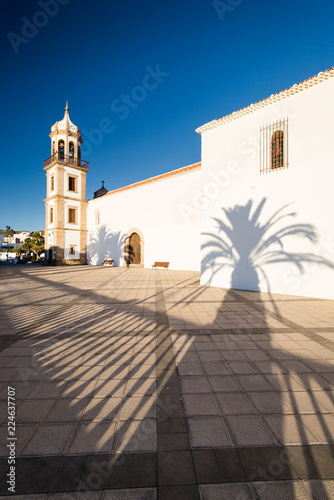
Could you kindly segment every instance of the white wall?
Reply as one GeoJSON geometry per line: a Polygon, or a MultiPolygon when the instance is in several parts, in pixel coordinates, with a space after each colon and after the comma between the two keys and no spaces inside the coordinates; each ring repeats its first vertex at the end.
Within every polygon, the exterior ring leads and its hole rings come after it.
{"type": "Polygon", "coordinates": [[[107,194],[88,203],[87,221],[88,225],[88,264],[100,264],[107,258],[114,259],[116,265],[124,265],[124,239],[131,230],[141,233],[144,240],[144,266],[149,267],[156,261],[169,261],[171,269],[194,270],[200,270],[200,212],[192,209],[192,198],[196,189],[200,189],[201,177],[201,170],[196,170],[172,176],[113,194],[107,194]],[[96,210],[100,210],[100,224],[96,226],[96,210]],[[187,214],[190,208],[191,214],[187,214]]]}
{"type": "Polygon", "coordinates": [[[204,203],[201,220],[201,249],[202,284],[253,290],[271,291],[279,293],[329,298],[334,299],[334,270],[324,262],[334,263],[334,199],[333,195],[334,177],[334,162],[332,146],[334,137],[334,77],[330,79],[249,114],[202,133],[202,166],[204,203]],[[289,165],[288,169],[260,175],[260,128],[284,117],[288,117],[288,143],[289,165]],[[292,217],[283,217],[265,233],[261,235],[261,229],[278,210],[282,210],[279,215],[294,213],[292,217]],[[270,243],[269,237],[281,229],[275,244],[268,246],[266,254],[256,251],[256,241],[270,243]],[[257,207],[264,202],[263,207],[259,214],[254,214],[257,207]],[[247,206],[251,208],[247,217],[247,206]]]}

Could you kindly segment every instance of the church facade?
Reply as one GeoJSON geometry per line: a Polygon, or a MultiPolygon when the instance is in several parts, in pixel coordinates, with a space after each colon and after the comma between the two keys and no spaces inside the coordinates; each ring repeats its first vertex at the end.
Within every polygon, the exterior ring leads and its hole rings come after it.
{"type": "Polygon", "coordinates": [[[45,163],[47,178],[46,221],[46,245],[49,261],[58,264],[85,264],[99,265],[111,258],[117,266],[129,264],[150,267],[156,261],[168,261],[171,269],[201,271],[201,284],[230,288],[334,299],[334,163],[331,145],[334,137],[334,67],[301,83],[197,129],[202,141],[201,162],[191,165],[109,192],[103,187],[95,193],[94,199],[86,201],[85,186],[88,164],[81,159],[81,133],[70,119],[67,105],[64,118],[51,128],[51,156],[45,163]]]}

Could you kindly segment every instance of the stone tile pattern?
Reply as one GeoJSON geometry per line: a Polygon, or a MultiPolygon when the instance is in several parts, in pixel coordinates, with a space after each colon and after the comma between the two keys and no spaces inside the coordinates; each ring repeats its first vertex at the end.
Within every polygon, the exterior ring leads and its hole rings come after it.
{"type": "MultiPolygon", "coordinates": [[[[27,266],[23,269],[5,267],[0,277],[0,301],[3,320],[0,327],[0,403],[2,408],[0,426],[0,456],[5,456],[7,386],[16,387],[18,453],[26,480],[32,470],[44,470],[45,484],[49,484],[55,471],[62,470],[62,478],[71,466],[75,474],[69,474],[66,491],[72,491],[79,470],[82,477],[92,473],[92,463],[97,461],[104,466],[117,456],[123,458],[122,473],[112,464],[113,473],[103,487],[121,488],[125,496],[128,486],[140,495],[155,495],[157,485],[160,497],[205,498],[205,488],[198,492],[194,484],[248,483],[249,491],[260,498],[261,493],[253,486],[251,473],[255,458],[253,451],[261,447],[262,464],[275,463],[277,450],[289,450],[289,472],[282,479],[298,489],[301,480],[304,487],[319,492],[333,476],[331,466],[332,448],[325,448],[333,442],[334,327],[333,303],[329,301],[200,287],[198,273],[160,270],[82,267],[74,268],[40,268],[27,266]],[[223,470],[221,465],[234,450],[239,473],[231,478],[231,471],[223,470]],[[301,453],[310,467],[305,470],[292,468],[301,453]],[[313,477],[308,473],[317,463],[313,477]]],[[[256,479],[269,485],[271,476],[256,479]]],[[[44,492],[31,487],[31,495],[44,492]]]]}

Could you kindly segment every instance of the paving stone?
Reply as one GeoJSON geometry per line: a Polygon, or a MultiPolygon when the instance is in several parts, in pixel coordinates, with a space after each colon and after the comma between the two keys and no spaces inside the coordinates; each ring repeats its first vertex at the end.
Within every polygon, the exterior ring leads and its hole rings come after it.
{"type": "Polygon", "coordinates": [[[70,399],[72,398],[59,398],[52,407],[45,418],[45,422],[61,422],[72,421],[72,422],[79,421],[83,417],[85,409],[89,400],[88,398],[70,399]]]}
{"type": "Polygon", "coordinates": [[[137,488],[142,487],[146,487],[150,486],[152,487],[157,485],[158,469],[158,463],[157,459],[158,457],[156,453],[143,453],[139,454],[133,454],[133,465],[131,481],[131,486],[137,488]]]}
{"type": "Polygon", "coordinates": [[[110,397],[112,398],[94,398],[90,399],[88,403],[84,406],[82,414],[82,420],[86,421],[101,420],[108,420],[108,421],[116,419],[119,414],[121,410],[122,398],[110,397]]]}
{"type": "Polygon", "coordinates": [[[315,445],[306,449],[308,454],[316,465],[318,469],[319,473],[319,477],[327,479],[334,479],[334,458],[329,449],[324,446],[319,445],[315,445]]]}
{"type": "Polygon", "coordinates": [[[269,415],[264,418],[281,445],[314,444],[318,444],[319,440],[311,433],[309,429],[304,426],[298,415],[285,415],[281,416],[275,415],[269,415]]]}
{"type": "Polygon", "coordinates": [[[253,366],[248,362],[229,361],[228,364],[232,371],[236,374],[256,374],[257,372],[253,366]]]}
{"type": "Polygon", "coordinates": [[[199,486],[201,498],[201,500],[235,500],[239,498],[243,500],[254,500],[253,496],[248,485],[240,483],[236,483],[234,484],[223,484],[201,485],[199,486]]]}
{"type": "Polygon", "coordinates": [[[79,482],[84,466],[86,460],[86,456],[74,456],[72,457],[64,457],[61,462],[52,482],[50,489],[50,491],[55,492],[60,492],[64,491],[68,492],[72,491],[76,491],[78,486],[79,482]]]}
{"type": "Polygon", "coordinates": [[[127,377],[129,373],[130,365],[128,364],[112,365],[106,364],[103,368],[100,377],[100,379],[123,379],[127,377]]]}
{"type": "MultiPolygon", "coordinates": [[[[215,453],[219,467],[221,476],[222,478],[222,482],[230,482],[247,481],[247,475],[245,469],[238,453],[236,449],[232,448],[226,448],[222,449],[216,449],[215,453]]],[[[198,482],[204,482],[203,480],[198,482]]]]}
{"type": "Polygon", "coordinates": [[[269,414],[277,413],[279,414],[288,413],[292,413],[292,408],[288,403],[288,399],[283,397],[286,393],[280,393],[276,391],[264,391],[262,392],[250,392],[249,396],[257,408],[260,413],[269,414]]]}
{"type": "Polygon", "coordinates": [[[182,394],[191,393],[199,394],[203,393],[207,393],[211,392],[210,389],[209,385],[206,378],[204,377],[198,377],[192,376],[194,377],[187,377],[189,378],[183,377],[181,379],[181,392],[182,394]]]}
{"type": "Polygon", "coordinates": [[[198,448],[213,448],[231,446],[233,446],[229,438],[225,424],[222,418],[223,417],[208,416],[204,417],[192,417],[188,418],[188,423],[190,435],[191,445],[193,449],[198,448]]]}
{"type": "Polygon", "coordinates": [[[123,404],[121,414],[121,419],[136,418],[134,419],[143,418],[155,418],[156,416],[155,397],[151,396],[145,396],[137,397],[131,396],[123,399],[123,404]]]}
{"type": "Polygon", "coordinates": [[[178,500],[200,500],[200,498],[197,485],[172,485],[168,486],[159,486],[159,500],[171,500],[169,499],[178,500]]]}
{"type": "Polygon", "coordinates": [[[275,482],[268,481],[260,482],[252,483],[255,489],[258,496],[259,500],[268,500],[269,497],[272,500],[292,499],[295,500],[312,500],[312,497],[311,497],[302,481],[273,481],[275,482]]]}
{"type": "Polygon", "coordinates": [[[211,394],[201,394],[200,398],[197,394],[183,394],[183,400],[185,411],[187,416],[202,415],[220,415],[220,410],[219,410],[213,397],[211,394]]]}
{"type": "Polygon", "coordinates": [[[239,391],[241,388],[237,381],[237,379],[232,375],[213,375],[208,377],[209,380],[211,385],[214,392],[222,392],[239,391]]]}
{"type": "Polygon", "coordinates": [[[194,463],[197,480],[198,483],[218,483],[222,481],[222,477],[214,450],[193,450],[192,454],[194,463]]]}
{"type": "Polygon", "coordinates": [[[54,399],[45,399],[41,400],[33,400],[23,401],[18,408],[16,414],[16,421],[19,423],[40,422],[45,416],[47,412],[54,403],[54,399]]]}
{"type": "Polygon", "coordinates": [[[309,481],[305,481],[304,483],[310,494],[313,495],[314,500],[322,500],[326,498],[329,499],[334,498],[334,480],[311,480],[309,481]]]}
{"type": "Polygon", "coordinates": [[[243,414],[255,414],[256,410],[247,397],[243,392],[228,392],[226,393],[217,393],[216,396],[218,401],[220,405],[221,410],[224,415],[229,415],[234,414],[238,415],[243,414]]]}
{"type": "Polygon", "coordinates": [[[102,453],[107,453],[111,451],[111,447],[115,436],[116,425],[113,421],[98,422],[84,423],[80,424],[69,449],[69,454],[79,454],[102,453]]]}
{"type": "Polygon", "coordinates": [[[206,374],[211,375],[229,375],[232,373],[231,372],[225,363],[221,361],[213,361],[207,362],[209,361],[202,361],[202,366],[206,374]]]}
{"type": "Polygon", "coordinates": [[[197,375],[204,375],[204,373],[200,363],[196,362],[183,362],[182,360],[182,362],[178,364],[177,369],[180,376],[197,375]]]}
{"type": "Polygon", "coordinates": [[[273,388],[262,375],[258,374],[259,375],[253,375],[249,374],[251,375],[240,375],[238,376],[238,380],[239,382],[246,391],[263,391],[267,390],[268,391],[273,390],[273,388]]]}
{"type": "Polygon", "coordinates": [[[243,416],[230,416],[226,417],[228,425],[232,432],[235,441],[238,446],[270,445],[275,443],[274,439],[267,429],[261,418],[257,416],[247,415],[243,416]]]}
{"type": "Polygon", "coordinates": [[[185,433],[169,434],[159,434],[158,439],[158,451],[189,450],[190,446],[188,434],[186,431],[185,433]]]}
{"type": "Polygon", "coordinates": [[[123,452],[156,451],[157,448],[156,437],[156,423],[154,419],[144,419],[140,420],[119,421],[118,427],[113,446],[113,452],[118,453],[123,452]]]}
{"type": "Polygon", "coordinates": [[[75,428],[75,424],[43,424],[38,427],[34,435],[29,442],[24,448],[23,453],[25,455],[59,455],[63,453],[71,435],[75,428]]]}
{"type": "Polygon", "coordinates": [[[135,379],[129,380],[128,384],[127,385],[126,392],[127,396],[148,396],[154,394],[156,389],[155,385],[155,381],[150,379],[144,378],[140,378],[142,379],[135,379]]]}
{"type": "Polygon", "coordinates": [[[130,453],[126,453],[124,454],[116,454],[111,456],[109,463],[109,469],[106,475],[106,480],[104,486],[105,489],[118,488],[129,488],[131,485],[131,478],[133,466],[134,458],[134,454],[130,453]]]}
{"type": "Polygon", "coordinates": [[[298,479],[299,476],[288,459],[284,451],[284,448],[275,446],[276,447],[270,447],[267,446],[259,448],[260,452],[265,460],[267,465],[266,468],[267,479],[269,478],[277,480],[280,479],[284,480],[291,479],[298,479]]]}
{"type": "Polygon", "coordinates": [[[104,491],[103,496],[103,500],[157,500],[157,493],[156,488],[139,488],[131,490],[123,489],[121,490],[117,489],[104,491]]]}
{"type": "Polygon", "coordinates": [[[167,452],[158,452],[158,484],[161,485],[196,484],[196,479],[191,452],[189,451],[171,451],[167,452]]]}
{"type": "Polygon", "coordinates": [[[27,482],[24,487],[24,494],[39,493],[48,492],[61,462],[61,457],[48,457],[47,459],[36,457],[33,462],[34,468],[33,474],[32,474],[27,482]]]}

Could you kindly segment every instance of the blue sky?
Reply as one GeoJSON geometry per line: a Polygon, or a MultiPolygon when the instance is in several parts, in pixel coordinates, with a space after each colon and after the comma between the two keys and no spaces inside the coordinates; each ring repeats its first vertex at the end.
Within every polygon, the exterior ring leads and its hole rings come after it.
{"type": "Polygon", "coordinates": [[[77,0],[1,0],[1,112],[0,229],[8,225],[17,230],[35,230],[44,228],[44,202],[46,187],[43,160],[50,156],[50,126],[63,117],[65,104],[68,98],[71,118],[84,135],[83,158],[90,161],[90,169],[87,179],[87,199],[91,198],[104,179],[106,188],[110,190],[199,161],[200,157],[200,136],[194,132],[197,127],[286,88],[334,65],[333,1],[325,0],[319,4],[313,1],[293,2],[285,0],[278,2],[239,0],[205,1],[150,0],[119,2],[104,0],[89,1],[77,0]]]}

